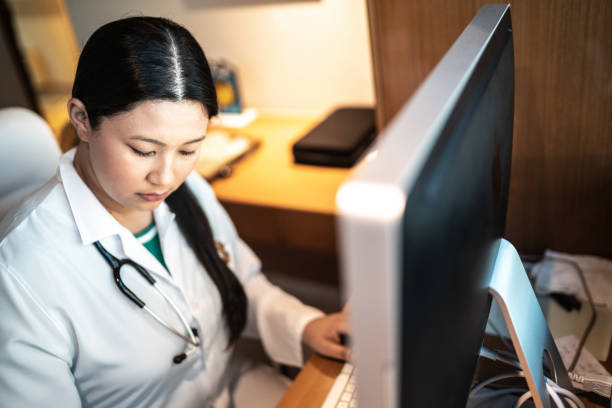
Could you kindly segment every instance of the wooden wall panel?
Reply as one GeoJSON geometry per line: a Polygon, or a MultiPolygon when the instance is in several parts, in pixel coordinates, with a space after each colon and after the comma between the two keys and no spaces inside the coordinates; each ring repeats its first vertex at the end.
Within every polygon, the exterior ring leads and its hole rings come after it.
{"type": "MultiPolygon", "coordinates": [[[[515,55],[515,118],[513,158],[506,236],[524,253],[538,253],[547,248],[576,253],[586,253],[612,257],[612,99],[612,3],[608,0],[517,0],[511,2],[515,55]]],[[[477,0],[368,0],[368,8],[375,75],[378,126],[384,126],[401,107],[452,44],[485,1],[477,0]]]]}

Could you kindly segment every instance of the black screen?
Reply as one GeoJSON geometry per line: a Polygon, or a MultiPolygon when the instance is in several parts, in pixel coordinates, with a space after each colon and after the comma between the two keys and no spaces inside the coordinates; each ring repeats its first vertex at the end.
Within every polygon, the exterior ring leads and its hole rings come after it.
{"type": "Polygon", "coordinates": [[[495,35],[451,114],[408,197],[402,223],[402,274],[400,279],[401,325],[400,356],[401,362],[399,395],[402,407],[465,407],[490,307],[488,284],[505,224],[511,160],[514,86],[512,32],[500,31],[495,35]]]}

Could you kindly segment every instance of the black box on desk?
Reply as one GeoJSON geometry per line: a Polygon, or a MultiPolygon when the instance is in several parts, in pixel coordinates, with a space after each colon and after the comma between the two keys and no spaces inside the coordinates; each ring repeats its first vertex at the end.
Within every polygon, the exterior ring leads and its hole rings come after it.
{"type": "Polygon", "coordinates": [[[350,167],[355,163],[368,146],[375,136],[375,112],[373,108],[347,108],[338,108],[308,133],[297,141],[292,147],[295,163],[340,167],[350,167]]]}

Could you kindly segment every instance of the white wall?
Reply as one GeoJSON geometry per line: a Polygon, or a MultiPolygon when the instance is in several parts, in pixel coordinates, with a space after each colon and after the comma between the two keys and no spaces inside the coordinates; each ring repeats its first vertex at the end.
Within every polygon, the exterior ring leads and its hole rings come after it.
{"type": "Polygon", "coordinates": [[[267,112],[300,112],[319,113],[341,104],[374,104],[373,78],[365,0],[112,0],[65,0],[78,40],[81,46],[95,29],[106,22],[123,17],[138,15],[162,16],[172,19],[189,29],[202,46],[209,59],[225,59],[237,67],[245,105],[267,112]]]}

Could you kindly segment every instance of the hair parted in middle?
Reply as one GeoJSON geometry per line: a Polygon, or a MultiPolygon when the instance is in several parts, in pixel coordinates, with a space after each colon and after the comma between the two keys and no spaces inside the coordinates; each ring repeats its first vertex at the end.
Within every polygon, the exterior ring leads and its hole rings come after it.
{"type": "MultiPolygon", "coordinates": [[[[85,45],[79,59],[72,91],[72,97],[79,99],[85,106],[91,127],[95,131],[103,118],[130,111],[139,102],[159,100],[179,102],[189,100],[201,103],[209,118],[218,114],[217,98],[210,68],[203,51],[193,36],[183,27],[167,19],[152,17],[130,17],[105,24],[94,32],[85,45]]],[[[183,235],[219,291],[229,334],[229,346],[238,339],[246,324],[247,301],[244,289],[236,276],[218,254],[213,234],[205,213],[188,187],[184,183],[165,200],[175,214],[177,223],[183,235]]]]}

